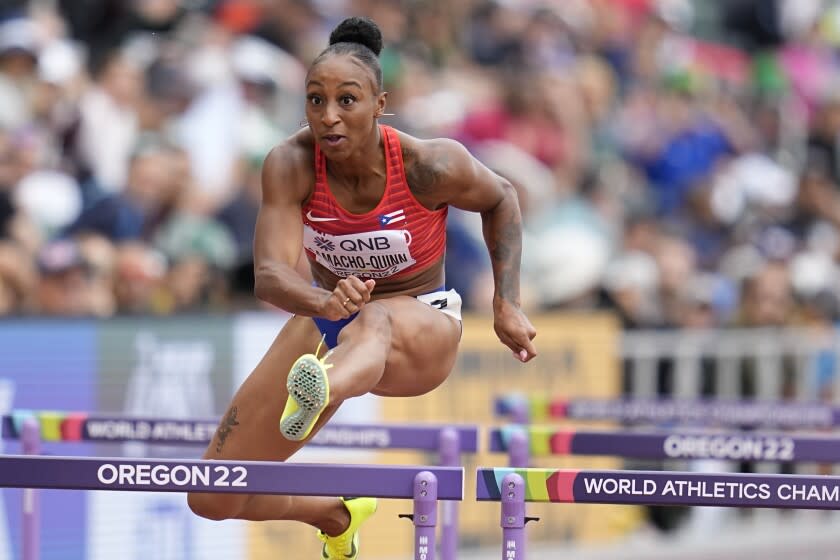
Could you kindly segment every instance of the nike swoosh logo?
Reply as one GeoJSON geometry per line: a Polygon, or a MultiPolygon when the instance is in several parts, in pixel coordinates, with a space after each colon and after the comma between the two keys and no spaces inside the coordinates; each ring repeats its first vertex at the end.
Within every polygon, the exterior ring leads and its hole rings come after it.
{"type": "Polygon", "coordinates": [[[326,217],[316,217],[312,216],[311,210],[309,211],[308,211],[306,215],[307,219],[308,219],[313,222],[318,222],[335,221],[339,219],[340,218],[326,217]]]}

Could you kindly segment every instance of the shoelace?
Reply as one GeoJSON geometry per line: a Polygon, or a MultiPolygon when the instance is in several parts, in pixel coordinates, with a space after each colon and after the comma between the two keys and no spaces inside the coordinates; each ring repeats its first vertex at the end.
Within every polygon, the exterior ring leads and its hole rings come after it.
{"type": "Polygon", "coordinates": [[[324,368],[325,371],[333,367],[334,364],[327,364],[326,360],[329,354],[329,351],[326,352],[323,358],[319,358],[319,355],[321,348],[325,341],[326,334],[323,334],[321,339],[318,344],[314,353],[315,358],[319,361],[324,368]]]}

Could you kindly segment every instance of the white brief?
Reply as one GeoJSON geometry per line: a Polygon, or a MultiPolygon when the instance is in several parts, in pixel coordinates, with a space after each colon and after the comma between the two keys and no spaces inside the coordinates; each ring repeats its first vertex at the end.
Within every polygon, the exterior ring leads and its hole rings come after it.
{"type": "Polygon", "coordinates": [[[453,289],[445,291],[440,291],[416,296],[416,299],[433,307],[448,315],[449,315],[460,321],[462,320],[461,315],[462,297],[453,289]]]}

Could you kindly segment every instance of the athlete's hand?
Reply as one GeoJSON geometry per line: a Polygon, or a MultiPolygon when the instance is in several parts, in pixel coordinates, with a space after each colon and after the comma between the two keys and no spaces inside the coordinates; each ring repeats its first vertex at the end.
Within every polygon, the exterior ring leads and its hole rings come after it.
{"type": "Polygon", "coordinates": [[[494,329],[501,342],[511,349],[515,358],[524,363],[534,358],[537,354],[536,349],[532,341],[536,335],[536,330],[528,319],[518,306],[506,301],[502,301],[494,306],[494,329]]]}
{"type": "Polygon", "coordinates": [[[349,276],[338,281],[336,287],[323,302],[321,311],[319,315],[333,321],[346,318],[360,310],[371,298],[371,294],[375,285],[375,281],[371,279],[363,281],[355,276],[349,276]]]}

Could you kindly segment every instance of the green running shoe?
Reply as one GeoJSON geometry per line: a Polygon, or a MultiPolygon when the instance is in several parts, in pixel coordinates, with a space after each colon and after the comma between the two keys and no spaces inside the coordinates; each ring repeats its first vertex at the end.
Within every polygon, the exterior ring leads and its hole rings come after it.
{"type": "Polygon", "coordinates": [[[292,441],[302,441],[308,436],[329,401],[330,390],[327,372],[331,365],[325,363],[314,354],[305,354],[296,360],[289,373],[286,384],[288,392],[288,398],[282,414],[279,426],[280,431],[285,438],[292,441]]]}

